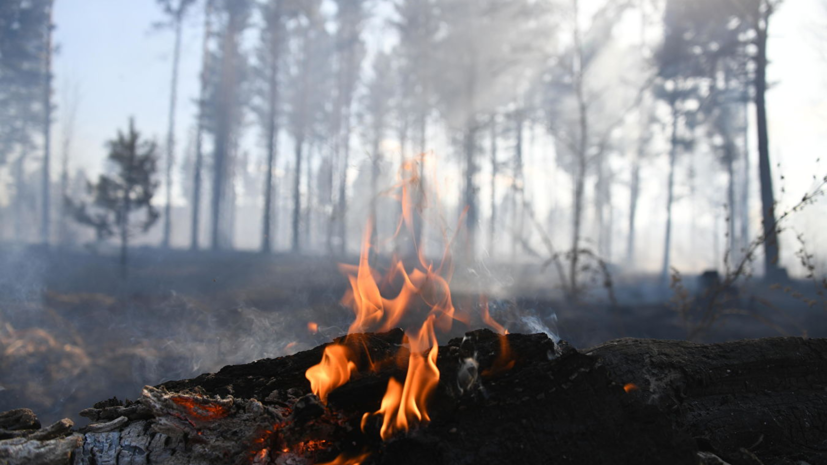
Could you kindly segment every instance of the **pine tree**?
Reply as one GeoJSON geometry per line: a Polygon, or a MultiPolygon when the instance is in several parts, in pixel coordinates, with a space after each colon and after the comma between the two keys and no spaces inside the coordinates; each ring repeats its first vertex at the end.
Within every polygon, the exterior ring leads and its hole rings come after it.
{"type": "Polygon", "coordinates": [[[119,131],[116,138],[108,142],[109,152],[107,160],[113,167],[111,174],[101,174],[96,183],[88,185],[88,190],[92,198],[90,202],[66,198],[67,206],[73,213],[74,218],[80,223],[94,229],[98,240],[105,240],[117,236],[120,241],[120,263],[123,277],[126,277],[128,262],[128,249],[129,239],[139,233],[145,232],[159,219],[159,211],[151,204],[159,183],[154,179],[157,169],[157,146],[154,142],[145,140],[135,128],[134,121],[130,118],[129,127],[126,133],[119,131]],[[131,220],[131,215],[144,211],[144,219],[136,223],[131,220]]]}

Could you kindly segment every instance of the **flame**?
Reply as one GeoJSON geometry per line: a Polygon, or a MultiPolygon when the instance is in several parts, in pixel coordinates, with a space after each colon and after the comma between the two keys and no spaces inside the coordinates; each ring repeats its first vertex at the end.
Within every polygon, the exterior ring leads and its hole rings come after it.
{"type": "Polygon", "coordinates": [[[318,331],[318,324],[314,322],[308,322],[307,325],[308,331],[312,334],[316,334],[318,331]]]}
{"type": "Polygon", "coordinates": [[[331,344],[326,347],[321,362],[306,371],[306,378],[311,382],[311,390],[320,400],[323,404],[327,404],[327,397],[330,392],[349,381],[351,375],[356,369],[356,365],[350,359],[350,353],[347,347],[337,344],[331,344]]]}
{"type": "Polygon", "coordinates": [[[337,458],[330,462],[321,463],[316,465],[361,465],[362,463],[370,454],[369,452],[364,452],[354,456],[349,456],[344,453],[340,454],[337,458]]]}
{"type": "MultiPolygon", "coordinates": [[[[383,415],[383,421],[380,434],[383,440],[387,440],[399,432],[408,431],[413,423],[424,423],[430,421],[426,406],[427,401],[431,394],[438,384],[440,376],[436,363],[438,354],[438,345],[434,329],[434,318],[432,314],[416,334],[406,333],[406,338],[410,347],[409,363],[404,386],[395,379],[391,378],[379,409],[373,415],[383,415]]],[[[366,413],[361,421],[363,432],[370,414],[366,413]]]]}
{"type": "MultiPolygon", "coordinates": [[[[438,345],[435,330],[450,331],[454,319],[469,322],[468,315],[458,314],[453,305],[450,288],[453,266],[450,250],[456,234],[449,240],[443,227],[445,246],[442,258],[438,267],[427,260],[419,244],[413,243],[418,263],[409,268],[397,257],[393,256],[384,274],[371,266],[372,249],[379,243],[371,238],[374,229],[372,221],[368,220],[364,230],[358,265],[340,264],[339,268],[346,275],[350,286],[340,302],[353,310],[354,319],[348,330],[347,346],[354,347],[354,341],[364,346],[366,341],[357,339],[359,333],[374,331],[387,331],[400,326],[409,328],[405,331],[405,343],[408,347],[406,376],[403,384],[395,378],[390,379],[379,409],[372,413],[365,413],[362,419],[362,431],[371,415],[382,416],[381,437],[385,440],[416,425],[430,422],[427,404],[439,382],[440,374],[437,367],[438,345]]],[[[341,344],[326,347],[322,361],[305,372],[313,392],[325,403],[330,392],[348,381],[356,368],[348,351],[341,344]]],[[[421,158],[404,163],[400,172],[400,182],[391,189],[400,189],[398,198],[403,208],[393,238],[397,238],[403,227],[409,230],[411,240],[415,240],[414,227],[414,213],[422,210],[425,196],[420,187],[419,168],[425,159],[421,158]]],[[[505,329],[490,317],[486,303],[482,320],[502,335],[500,355],[502,370],[513,367],[505,329]]],[[[340,456],[333,463],[358,463],[340,456]]],[[[369,359],[370,369],[376,369],[378,365],[369,359]]],[[[458,221],[463,224],[465,210],[458,221]]],[[[318,328],[309,326],[311,332],[318,328]]]]}
{"type": "Polygon", "coordinates": [[[510,333],[503,326],[493,319],[490,315],[488,299],[484,294],[481,298],[481,315],[484,323],[493,329],[499,336],[500,348],[499,355],[490,368],[483,371],[482,376],[487,377],[499,374],[509,370],[513,368],[515,361],[511,353],[510,345],[507,336],[510,333]]]}
{"type": "Polygon", "coordinates": [[[217,420],[225,417],[230,413],[226,406],[212,403],[208,401],[200,401],[195,398],[186,396],[174,396],[169,399],[182,408],[187,415],[193,419],[201,421],[208,421],[217,420]]]}
{"type": "Polygon", "coordinates": [[[626,383],[623,388],[626,393],[628,393],[635,390],[638,390],[639,388],[636,384],[632,383],[626,383]]]}

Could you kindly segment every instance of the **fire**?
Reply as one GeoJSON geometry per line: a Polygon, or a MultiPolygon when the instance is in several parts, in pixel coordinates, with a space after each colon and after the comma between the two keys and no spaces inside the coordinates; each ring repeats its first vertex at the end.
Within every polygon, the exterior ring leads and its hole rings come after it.
{"type": "Polygon", "coordinates": [[[316,465],[361,465],[362,463],[370,454],[369,452],[365,452],[354,456],[349,456],[345,454],[340,454],[337,458],[330,462],[321,463],[316,465]]]}
{"type": "Polygon", "coordinates": [[[632,391],[637,390],[639,389],[637,385],[633,383],[626,383],[623,388],[626,393],[628,393],[632,391]]]}
{"type": "Polygon", "coordinates": [[[187,415],[193,419],[201,421],[210,421],[220,419],[226,417],[229,413],[228,408],[222,405],[212,403],[208,401],[200,401],[195,398],[186,396],[174,396],[169,399],[182,408],[187,415]]]}
{"type": "Polygon", "coordinates": [[[317,395],[322,403],[326,405],[328,394],[348,381],[351,375],[356,369],[356,365],[350,359],[349,349],[344,346],[336,344],[332,344],[325,347],[323,357],[321,362],[307,370],[306,377],[310,382],[312,392],[317,395]]]}
{"type": "MultiPolygon", "coordinates": [[[[391,377],[379,410],[374,415],[383,415],[383,423],[379,433],[383,440],[387,440],[399,432],[408,431],[411,425],[416,422],[422,423],[430,421],[426,407],[427,400],[439,382],[440,373],[436,365],[438,353],[438,346],[433,326],[434,316],[431,315],[417,334],[406,334],[410,349],[408,369],[404,386],[391,377]]],[[[362,420],[362,430],[364,431],[370,413],[365,413],[362,420]]]]}
{"type": "Polygon", "coordinates": [[[490,315],[488,300],[487,296],[481,296],[481,310],[483,322],[499,334],[500,346],[500,352],[497,358],[489,369],[483,371],[482,375],[486,377],[491,376],[510,370],[514,366],[515,362],[513,358],[507,336],[509,334],[507,329],[493,319],[490,315]]]}
{"type": "Polygon", "coordinates": [[[307,325],[308,331],[312,334],[316,334],[318,331],[318,324],[314,322],[308,322],[307,325]]]}
{"type": "MultiPolygon", "coordinates": [[[[408,347],[407,372],[403,383],[391,377],[379,409],[373,413],[365,413],[362,419],[363,432],[369,418],[374,415],[383,417],[380,435],[384,441],[417,425],[429,422],[428,401],[439,383],[440,373],[437,367],[438,345],[436,330],[449,331],[455,319],[468,322],[467,315],[456,314],[449,288],[453,270],[450,249],[453,239],[444,238],[446,243],[441,261],[437,267],[426,259],[419,244],[413,243],[418,262],[411,270],[397,257],[393,257],[385,274],[371,267],[371,252],[378,242],[372,241],[373,224],[369,220],[364,230],[358,266],[340,264],[340,270],[347,276],[350,286],[340,302],[353,310],[354,319],[348,330],[348,345],[353,346],[353,334],[374,331],[387,331],[400,326],[409,328],[405,331],[405,343],[408,347]]],[[[348,382],[356,367],[352,355],[343,345],[331,345],[326,348],[322,361],[305,372],[313,391],[325,405],[329,392],[348,382]]],[[[422,208],[424,194],[414,201],[413,189],[420,189],[417,163],[412,160],[403,165],[401,172],[403,178],[397,186],[402,209],[395,236],[405,227],[414,239],[414,210],[422,208]]],[[[486,301],[482,320],[501,335],[500,371],[513,367],[505,329],[490,317],[486,301]]],[[[349,458],[340,457],[330,464],[358,464],[365,457],[349,458]]],[[[313,332],[319,328],[314,322],[307,326],[313,332]]],[[[371,368],[377,365],[370,361],[371,368]]]]}

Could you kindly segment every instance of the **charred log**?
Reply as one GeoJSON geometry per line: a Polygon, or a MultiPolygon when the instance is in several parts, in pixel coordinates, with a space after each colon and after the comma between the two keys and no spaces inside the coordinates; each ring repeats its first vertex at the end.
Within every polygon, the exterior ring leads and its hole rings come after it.
{"type": "MultiPolygon", "coordinates": [[[[502,339],[489,331],[475,331],[440,348],[437,364],[442,377],[429,405],[431,422],[384,442],[378,435],[379,418],[368,416],[362,432],[362,414],[377,410],[390,378],[404,379],[406,354],[401,331],[339,339],[359,354],[358,369],[348,383],[331,393],[325,407],[310,393],[305,371],[320,360],[324,347],[285,357],[224,368],[216,373],[146,388],[137,402],[105,401],[82,413],[94,422],[75,435],[62,432],[62,441],[78,441],[72,460],[35,463],[114,464],[310,464],[369,454],[362,464],[634,463],[639,464],[770,464],[827,463],[827,340],[778,338],[709,345],[624,338],[581,352],[561,343],[556,345],[544,335],[507,335],[514,364],[501,364],[502,339]]],[[[9,454],[6,442],[22,439],[17,437],[0,441],[0,450],[11,463],[29,463],[9,454]]],[[[23,428],[35,425],[29,420],[22,420],[23,428]]]]}

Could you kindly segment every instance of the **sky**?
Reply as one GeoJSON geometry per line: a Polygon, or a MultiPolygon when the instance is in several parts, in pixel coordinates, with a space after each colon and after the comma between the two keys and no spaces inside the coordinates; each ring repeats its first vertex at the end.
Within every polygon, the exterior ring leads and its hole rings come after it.
{"type": "MultiPolygon", "coordinates": [[[[157,30],[151,26],[164,18],[155,2],[150,0],[57,0],[55,12],[55,39],[60,48],[55,60],[56,92],[58,106],[55,147],[59,145],[66,105],[60,101],[65,89],[76,85],[80,94],[71,158],[74,169],[81,166],[92,176],[101,169],[106,155],[105,142],[126,125],[129,117],[134,117],[138,128],[146,135],[164,142],[167,129],[173,35],[170,29],[157,30]]],[[[782,205],[794,204],[812,184],[812,176],[827,174],[824,149],[827,145],[827,41],[819,32],[827,27],[827,10],[820,0],[789,0],[783,3],[771,22],[769,79],[773,83],[768,98],[771,152],[774,166],[786,179],[775,187],[782,205]]],[[[200,65],[201,29],[202,17],[199,10],[186,24],[183,36],[176,129],[179,158],[194,122],[200,65]]],[[[812,232],[813,248],[827,251],[827,237],[818,239],[827,208],[816,204],[816,212],[796,220],[796,227],[812,232]]],[[[367,37],[368,46],[387,48],[387,40],[381,33],[388,28],[379,21],[374,21],[367,37]]],[[[656,191],[647,202],[657,201],[661,170],[653,169],[648,180],[656,191]]],[[[257,131],[253,128],[248,135],[250,145],[256,143],[257,131]]],[[[688,212],[675,221],[686,220],[688,212]]],[[[659,217],[655,214],[648,218],[654,221],[659,217]]],[[[752,204],[757,205],[757,190],[752,204]]]]}

